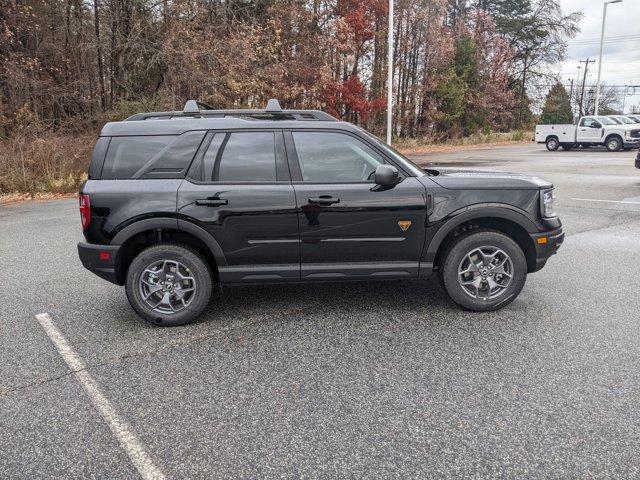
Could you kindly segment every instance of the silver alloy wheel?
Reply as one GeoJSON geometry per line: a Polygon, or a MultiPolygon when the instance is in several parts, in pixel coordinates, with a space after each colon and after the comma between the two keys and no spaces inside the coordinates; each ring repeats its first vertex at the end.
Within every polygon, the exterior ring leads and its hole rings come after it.
{"type": "Polygon", "coordinates": [[[558,146],[558,142],[557,140],[552,138],[547,141],[547,148],[550,150],[555,150],[558,146]]]}
{"type": "Polygon", "coordinates": [[[196,281],[188,267],[178,261],[170,260],[160,260],[152,263],[143,270],[139,280],[139,292],[144,302],[156,312],[167,314],[178,312],[188,307],[194,298],[196,291],[196,281]]]}
{"type": "Polygon", "coordinates": [[[609,140],[607,144],[607,148],[611,151],[615,151],[619,149],[620,144],[618,139],[617,138],[613,138],[609,140]]]}
{"type": "Polygon", "coordinates": [[[467,294],[474,298],[485,300],[498,297],[506,291],[512,280],[514,273],[512,260],[503,250],[492,246],[483,246],[474,249],[467,253],[460,262],[458,270],[458,283],[467,294]]]}

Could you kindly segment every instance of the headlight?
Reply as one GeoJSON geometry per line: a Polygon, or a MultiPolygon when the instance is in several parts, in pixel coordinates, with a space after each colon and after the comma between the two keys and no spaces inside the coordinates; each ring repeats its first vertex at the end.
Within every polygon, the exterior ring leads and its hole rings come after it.
{"type": "Polygon", "coordinates": [[[557,215],[555,209],[555,197],[553,188],[548,190],[542,190],[540,193],[541,213],[542,217],[553,217],[557,215]]]}

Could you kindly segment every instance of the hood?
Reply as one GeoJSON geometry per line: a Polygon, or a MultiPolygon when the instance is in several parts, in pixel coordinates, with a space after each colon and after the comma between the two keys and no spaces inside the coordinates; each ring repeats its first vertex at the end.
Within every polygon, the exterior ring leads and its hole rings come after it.
{"type": "Polygon", "coordinates": [[[451,189],[533,189],[548,188],[553,187],[551,183],[536,177],[521,174],[487,170],[478,170],[457,168],[437,167],[429,167],[423,169],[431,175],[429,178],[444,188],[451,189]]]}

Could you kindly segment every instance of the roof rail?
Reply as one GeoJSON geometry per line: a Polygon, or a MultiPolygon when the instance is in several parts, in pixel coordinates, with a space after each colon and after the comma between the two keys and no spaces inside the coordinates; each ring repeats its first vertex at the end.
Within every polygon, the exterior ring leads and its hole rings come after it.
{"type": "Polygon", "coordinates": [[[278,99],[270,99],[265,109],[240,109],[214,110],[210,106],[195,100],[187,100],[182,111],[153,112],[136,114],[127,118],[126,121],[150,120],[158,120],[184,117],[203,118],[219,118],[232,117],[245,118],[249,120],[264,120],[333,121],[337,121],[336,118],[324,112],[317,110],[283,110],[280,105],[278,99]]]}

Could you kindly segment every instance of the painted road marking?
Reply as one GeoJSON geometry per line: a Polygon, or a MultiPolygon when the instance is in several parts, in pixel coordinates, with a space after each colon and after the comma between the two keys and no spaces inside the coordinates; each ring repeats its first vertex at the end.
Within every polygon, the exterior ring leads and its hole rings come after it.
{"type": "Polygon", "coordinates": [[[158,467],[156,467],[131,427],[125,420],[120,417],[114,407],[101,391],[99,385],[89,374],[83,361],[73,349],[64,336],[56,326],[48,313],[40,313],[36,318],[74,375],[89,397],[91,401],[105,421],[116,438],[144,480],[164,480],[165,476],[158,467]]]}
{"type": "Polygon", "coordinates": [[[610,203],[631,204],[640,204],[640,201],[623,200],[617,201],[612,200],[596,199],[575,198],[571,198],[571,200],[581,201],[600,202],[610,203]]]}

